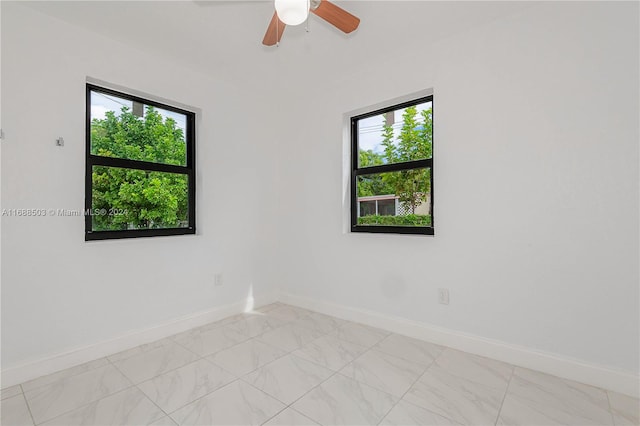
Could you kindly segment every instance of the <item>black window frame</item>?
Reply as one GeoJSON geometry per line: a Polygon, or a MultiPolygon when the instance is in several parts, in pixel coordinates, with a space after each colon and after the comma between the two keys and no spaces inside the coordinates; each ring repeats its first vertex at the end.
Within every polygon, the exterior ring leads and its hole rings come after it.
{"type": "Polygon", "coordinates": [[[196,113],[191,111],[115,90],[87,83],[86,88],[86,136],[85,205],[85,241],[147,237],[196,234],[196,223],[195,140],[195,129],[196,113]],[[103,231],[92,231],[92,216],[86,212],[91,212],[92,206],[92,174],[93,166],[104,166],[149,171],[165,172],[186,175],[188,182],[188,227],[182,228],[142,229],[103,231]],[[185,142],[186,146],[186,166],[181,166],[111,157],[98,156],[91,154],[91,92],[97,92],[178,113],[186,116],[185,142]]]}
{"type": "MultiPolygon", "coordinates": [[[[427,102],[431,102],[433,116],[433,95],[428,95],[354,116],[350,117],[351,155],[351,177],[350,181],[351,203],[351,232],[398,234],[434,235],[434,189],[433,148],[431,158],[376,166],[359,167],[358,122],[363,119],[427,102]],[[357,176],[414,169],[430,168],[430,203],[431,225],[427,227],[415,226],[371,225],[358,225],[357,221],[358,217],[357,208],[358,199],[357,194],[357,176]]],[[[433,134],[432,136],[432,147],[433,145],[433,134]]]]}

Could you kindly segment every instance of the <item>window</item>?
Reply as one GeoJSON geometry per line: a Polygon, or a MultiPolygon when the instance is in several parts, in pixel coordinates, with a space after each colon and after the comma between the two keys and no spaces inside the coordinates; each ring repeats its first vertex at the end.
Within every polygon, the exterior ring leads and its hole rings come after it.
{"type": "Polygon", "coordinates": [[[351,232],[397,233],[434,235],[433,218],[433,97],[429,96],[400,104],[351,117],[352,170],[351,177],[351,232]]]}
{"type": "Polygon", "coordinates": [[[87,84],[86,95],[86,154],[85,209],[85,240],[95,240],[170,235],[195,234],[195,113],[115,91],[87,84]]]}

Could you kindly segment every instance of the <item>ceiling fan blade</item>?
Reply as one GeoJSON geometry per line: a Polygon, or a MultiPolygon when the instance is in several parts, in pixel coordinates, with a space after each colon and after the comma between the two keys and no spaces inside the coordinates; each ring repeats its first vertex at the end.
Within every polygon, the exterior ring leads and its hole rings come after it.
{"type": "Polygon", "coordinates": [[[279,20],[277,13],[274,14],[265,34],[264,38],[262,43],[267,46],[272,46],[277,44],[280,40],[283,34],[286,24],[279,20]]]}
{"type": "Polygon", "coordinates": [[[327,0],[322,0],[316,9],[311,9],[311,12],[333,25],[345,33],[350,33],[359,27],[360,19],[327,0]]]}

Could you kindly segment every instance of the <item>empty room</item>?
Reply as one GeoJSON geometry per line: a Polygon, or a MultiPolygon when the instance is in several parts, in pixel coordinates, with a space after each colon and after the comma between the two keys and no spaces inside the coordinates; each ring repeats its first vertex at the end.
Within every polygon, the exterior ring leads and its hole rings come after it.
{"type": "Polygon", "coordinates": [[[0,6],[0,155],[1,159],[0,422],[3,426],[141,425],[398,425],[640,425],[640,2],[632,1],[125,0],[1,1],[0,6]]]}

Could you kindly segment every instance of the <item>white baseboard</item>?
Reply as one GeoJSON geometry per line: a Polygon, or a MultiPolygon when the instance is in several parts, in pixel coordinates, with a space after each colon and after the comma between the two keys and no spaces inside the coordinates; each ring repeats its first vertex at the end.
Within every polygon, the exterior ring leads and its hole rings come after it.
{"type": "Polygon", "coordinates": [[[376,312],[345,306],[289,294],[280,294],[280,301],[286,303],[340,318],[387,330],[396,333],[509,363],[518,366],[546,373],[635,397],[640,397],[640,377],[630,372],[620,371],[597,365],[588,362],[559,355],[465,333],[403,318],[381,314],[376,312]]]}
{"type": "Polygon", "coordinates": [[[576,381],[636,397],[640,397],[640,377],[630,372],[620,371],[597,365],[581,360],[464,333],[403,318],[386,315],[375,312],[282,293],[278,299],[275,295],[260,297],[253,301],[245,300],[203,311],[140,330],[134,330],[109,340],[69,350],[7,368],[0,372],[3,388],[17,384],[100,358],[147,343],[245,311],[252,302],[258,307],[278,300],[282,302],[352,321],[376,327],[400,334],[483,356],[576,381]]]}
{"type": "Polygon", "coordinates": [[[234,303],[195,313],[144,329],[134,330],[108,340],[54,354],[37,359],[28,361],[1,371],[0,375],[3,388],[14,385],[100,358],[144,344],[148,343],[212,322],[237,314],[244,312],[255,303],[256,307],[275,302],[278,298],[274,294],[249,300],[245,299],[234,303]]]}

